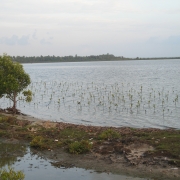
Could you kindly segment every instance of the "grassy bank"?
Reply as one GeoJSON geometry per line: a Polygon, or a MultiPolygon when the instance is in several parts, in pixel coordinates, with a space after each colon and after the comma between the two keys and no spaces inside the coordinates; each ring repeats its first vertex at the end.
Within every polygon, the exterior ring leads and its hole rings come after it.
{"type": "Polygon", "coordinates": [[[163,130],[150,128],[146,129],[123,128],[86,126],[81,125],[77,125],[65,123],[55,123],[46,121],[38,122],[32,122],[25,120],[18,120],[17,118],[0,114],[0,138],[3,139],[25,141],[29,143],[31,147],[36,148],[40,150],[45,150],[64,149],[64,151],[74,154],[81,154],[90,152],[102,155],[115,154],[120,154],[126,157],[128,162],[135,165],[141,163],[146,165],[150,164],[155,163],[156,165],[162,161],[169,165],[180,167],[180,130],[168,129],[163,130]],[[128,155],[130,154],[133,155],[134,148],[138,152],[137,148],[145,145],[147,147],[144,152],[140,154],[139,158],[130,159],[128,155]]]}

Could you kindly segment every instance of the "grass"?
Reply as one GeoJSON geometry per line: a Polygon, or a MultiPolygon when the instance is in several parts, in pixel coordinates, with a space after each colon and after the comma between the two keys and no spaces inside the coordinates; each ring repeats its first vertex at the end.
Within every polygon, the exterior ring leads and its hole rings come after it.
{"type": "Polygon", "coordinates": [[[68,150],[71,154],[81,154],[89,152],[92,147],[92,144],[90,142],[83,140],[79,142],[77,142],[77,141],[70,144],[69,143],[68,150]]]}
{"type": "MultiPolygon", "coordinates": [[[[179,159],[180,161],[180,130],[175,130],[177,131],[171,130],[161,130],[156,132],[152,132],[146,133],[148,132],[137,133],[138,138],[143,141],[147,142],[147,143],[152,145],[156,149],[150,154],[153,155],[168,156],[172,158],[179,159]]],[[[180,162],[178,160],[177,162],[178,166],[180,166],[180,162]]]]}
{"type": "Polygon", "coordinates": [[[99,139],[102,140],[115,139],[120,138],[120,134],[115,131],[111,129],[109,129],[104,131],[99,135],[99,139]]]}
{"type": "Polygon", "coordinates": [[[79,140],[80,139],[87,139],[88,133],[83,130],[79,130],[71,128],[67,128],[69,129],[65,129],[61,131],[60,130],[59,136],[63,138],[68,137],[70,138],[79,140]]]}
{"type": "Polygon", "coordinates": [[[46,149],[50,149],[51,147],[51,140],[47,139],[48,138],[44,138],[41,136],[35,136],[30,143],[30,146],[35,148],[46,149]]]}
{"type": "Polygon", "coordinates": [[[71,144],[76,141],[83,141],[81,140],[87,141],[89,137],[87,133],[87,132],[73,128],[67,128],[60,131],[58,129],[54,128],[46,129],[42,127],[43,128],[39,129],[38,134],[33,135],[32,134],[33,138],[30,144],[33,147],[43,149],[48,149],[60,147],[65,147],[70,145],[68,144],[71,144]]]}
{"type": "Polygon", "coordinates": [[[8,166],[8,170],[4,169],[0,170],[0,179],[3,180],[24,180],[25,176],[23,172],[21,171],[15,171],[13,168],[9,167],[8,166]]]}

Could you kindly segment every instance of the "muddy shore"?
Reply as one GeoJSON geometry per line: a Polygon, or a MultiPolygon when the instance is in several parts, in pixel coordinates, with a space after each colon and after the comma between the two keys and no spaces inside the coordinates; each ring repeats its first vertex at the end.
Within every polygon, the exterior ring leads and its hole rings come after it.
{"type": "MultiPolygon", "coordinates": [[[[41,156],[49,158],[56,161],[51,165],[58,167],[64,166],[67,168],[73,166],[88,169],[92,169],[99,172],[109,172],[119,174],[156,179],[180,179],[180,149],[172,153],[165,148],[165,143],[172,142],[172,138],[176,137],[177,146],[174,147],[177,148],[180,143],[180,130],[168,129],[164,130],[148,128],[146,129],[137,129],[126,127],[121,128],[113,127],[106,127],[88,126],[71,124],[67,123],[46,121],[22,114],[13,116],[12,114],[0,113],[3,117],[5,116],[9,118],[0,122],[0,137],[4,139],[5,142],[16,143],[24,141],[29,143],[35,136],[45,136],[50,139],[52,139],[51,146],[43,148],[34,148],[34,152],[41,156]],[[55,143],[64,141],[57,134],[66,129],[70,129],[82,131],[87,133],[87,138],[92,144],[90,151],[84,154],[71,154],[67,152],[67,145],[62,145],[58,147],[55,143]],[[109,138],[101,140],[97,139],[100,134],[109,129],[120,134],[120,138],[109,138]],[[8,135],[4,133],[5,130],[12,133],[8,135]],[[43,133],[39,128],[43,126],[43,133]],[[7,127],[6,121],[11,125],[7,127]]],[[[75,139],[71,138],[72,142],[75,139]]]]}

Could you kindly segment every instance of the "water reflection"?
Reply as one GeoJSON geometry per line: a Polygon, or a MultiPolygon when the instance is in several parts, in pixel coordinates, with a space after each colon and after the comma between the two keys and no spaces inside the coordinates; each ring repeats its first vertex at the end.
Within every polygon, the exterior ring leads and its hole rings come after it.
{"type": "Polygon", "coordinates": [[[32,151],[27,147],[23,146],[19,144],[11,144],[1,143],[0,146],[0,168],[4,168],[3,167],[7,168],[7,165],[11,165],[14,169],[18,171],[22,171],[25,175],[25,180],[39,179],[48,180],[50,179],[57,180],[61,179],[62,180],[72,179],[77,180],[81,179],[92,180],[96,179],[97,180],[103,179],[106,180],[125,180],[123,179],[130,180],[145,180],[145,178],[135,178],[122,175],[118,175],[103,173],[99,173],[95,172],[92,170],[87,170],[80,168],[70,168],[66,169],[62,168],[57,168],[51,165],[51,161],[40,156],[39,156],[32,151]]]}
{"type": "Polygon", "coordinates": [[[14,144],[0,143],[0,168],[2,168],[4,166],[10,166],[19,160],[19,158],[23,157],[26,152],[26,147],[24,145],[18,144],[14,144]]]}

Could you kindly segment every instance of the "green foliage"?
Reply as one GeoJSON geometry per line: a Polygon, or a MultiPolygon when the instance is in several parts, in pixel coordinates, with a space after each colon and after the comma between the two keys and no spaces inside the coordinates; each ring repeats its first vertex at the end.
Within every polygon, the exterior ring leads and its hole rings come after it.
{"type": "Polygon", "coordinates": [[[70,144],[69,143],[68,150],[69,152],[73,154],[82,154],[90,151],[90,150],[92,146],[92,144],[91,144],[87,141],[83,140],[79,142],[77,142],[77,141],[70,144]]]}
{"type": "Polygon", "coordinates": [[[66,128],[68,129],[65,129],[61,131],[60,130],[59,136],[62,138],[67,138],[67,137],[71,139],[77,139],[81,140],[82,138],[86,138],[87,137],[87,133],[83,130],[81,130],[70,128],[66,128]]]}
{"type": "Polygon", "coordinates": [[[25,91],[23,91],[23,95],[27,98],[25,98],[26,102],[31,102],[32,100],[32,92],[29,90],[25,91]]]}
{"type": "MultiPolygon", "coordinates": [[[[25,72],[22,65],[16,62],[13,62],[10,57],[5,54],[2,56],[0,56],[0,97],[3,97],[4,95],[8,98],[13,101],[13,109],[15,112],[16,108],[17,99],[16,101],[16,99],[19,93],[21,93],[30,83],[30,78],[28,74],[26,73],[25,72]]],[[[24,91],[23,94],[26,98],[26,101],[31,101],[32,95],[31,91],[27,90],[29,91],[24,91]]]]}
{"type": "Polygon", "coordinates": [[[6,169],[0,170],[0,179],[3,180],[24,180],[25,176],[23,173],[24,172],[18,171],[16,172],[13,168],[9,167],[8,168],[8,172],[6,169]]]}
{"type": "Polygon", "coordinates": [[[99,135],[99,139],[104,140],[111,139],[115,139],[120,137],[120,134],[113,130],[109,129],[104,131],[99,135]]]}
{"type": "Polygon", "coordinates": [[[16,162],[19,156],[25,154],[26,152],[26,146],[25,146],[22,144],[15,144],[11,143],[13,144],[6,143],[2,143],[1,141],[0,146],[0,158],[1,156],[0,163],[0,168],[1,170],[3,166],[4,167],[8,165],[9,166],[10,166],[16,162]]]}
{"type": "MultiPolygon", "coordinates": [[[[22,63],[36,63],[53,62],[68,62],[85,61],[102,61],[109,60],[107,61],[116,60],[126,60],[141,59],[146,60],[163,59],[169,59],[169,57],[151,58],[138,58],[140,57],[134,58],[129,58],[121,56],[115,56],[112,54],[101,54],[103,55],[99,55],[81,56],[76,55],[74,56],[60,56],[62,57],[56,56],[33,56],[29,57],[23,56],[14,56],[11,58],[15,61],[22,63]]],[[[179,59],[179,57],[170,57],[170,59],[179,59]]]]}
{"type": "Polygon", "coordinates": [[[48,149],[49,148],[49,144],[51,144],[47,142],[49,141],[41,136],[36,136],[36,138],[35,136],[31,142],[30,141],[30,146],[33,147],[43,149],[48,149]]]}
{"type": "Polygon", "coordinates": [[[121,56],[119,57],[115,57],[114,55],[110,54],[101,54],[103,55],[98,55],[82,56],[66,56],[62,57],[56,56],[36,56],[30,57],[20,56],[12,57],[13,60],[22,63],[35,63],[52,62],[68,62],[85,61],[98,61],[111,60],[124,59],[128,59],[121,56]]]}

